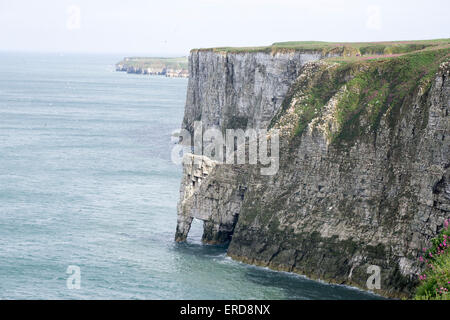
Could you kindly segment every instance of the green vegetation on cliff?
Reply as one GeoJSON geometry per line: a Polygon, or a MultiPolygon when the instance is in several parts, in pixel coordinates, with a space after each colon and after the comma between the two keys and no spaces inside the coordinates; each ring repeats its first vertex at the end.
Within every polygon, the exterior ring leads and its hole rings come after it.
{"type": "Polygon", "coordinates": [[[336,112],[336,120],[341,130],[334,134],[333,138],[336,142],[343,141],[351,141],[355,138],[367,132],[376,132],[383,115],[387,114],[387,119],[392,126],[397,122],[400,110],[403,104],[408,101],[420,88],[424,94],[430,89],[433,77],[436,73],[441,63],[450,59],[450,49],[439,49],[409,54],[393,58],[378,59],[365,62],[357,62],[352,65],[345,65],[340,68],[351,68],[358,70],[352,79],[346,83],[346,89],[339,101],[336,112]]]}
{"type": "MultiPolygon", "coordinates": [[[[281,113],[285,112],[290,105],[294,102],[294,109],[297,116],[296,135],[301,135],[311,121],[321,115],[324,106],[334,97],[336,101],[334,120],[337,125],[337,129],[330,133],[331,141],[336,144],[350,143],[367,133],[376,133],[383,115],[387,115],[387,120],[393,127],[398,119],[402,105],[409,101],[418,90],[422,90],[422,95],[426,95],[431,86],[432,80],[442,62],[450,60],[450,48],[426,50],[394,57],[333,63],[323,63],[321,72],[312,72],[313,76],[301,79],[293,86],[290,94],[283,105],[281,113]],[[299,95],[297,91],[302,91],[299,95]]],[[[281,115],[277,115],[273,123],[279,119],[281,115]]]]}
{"type": "Polygon", "coordinates": [[[290,51],[320,52],[327,55],[333,56],[338,54],[347,57],[360,57],[370,55],[390,55],[401,54],[421,50],[428,48],[435,48],[448,47],[450,44],[450,39],[437,39],[435,40],[405,41],[379,42],[342,42],[302,41],[277,42],[268,46],[246,47],[225,47],[209,48],[193,49],[198,51],[229,52],[235,53],[252,52],[266,52],[270,53],[290,51]]]}
{"type": "Polygon", "coordinates": [[[432,239],[430,248],[424,250],[424,256],[420,258],[421,262],[426,264],[426,268],[423,274],[419,275],[419,278],[421,282],[416,291],[415,299],[420,300],[450,300],[450,249],[450,229],[449,225],[450,219],[445,222],[444,228],[436,238],[432,239]]]}

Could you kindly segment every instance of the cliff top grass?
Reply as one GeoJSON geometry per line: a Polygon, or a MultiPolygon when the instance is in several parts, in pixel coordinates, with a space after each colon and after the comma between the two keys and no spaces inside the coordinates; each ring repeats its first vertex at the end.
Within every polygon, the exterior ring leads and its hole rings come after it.
{"type": "Polygon", "coordinates": [[[261,52],[272,53],[293,51],[316,52],[331,55],[341,55],[346,58],[352,58],[359,59],[365,56],[374,55],[398,55],[421,50],[428,48],[440,48],[450,46],[450,39],[436,39],[434,40],[400,41],[378,42],[332,42],[310,41],[299,41],[277,42],[269,46],[247,47],[228,47],[206,48],[194,49],[191,51],[209,51],[221,53],[234,53],[261,52]]]}
{"type": "Polygon", "coordinates": [[[188,69],[188,57],[177,57],[173,58],[161,57],[127,57],[115,65],[126,65],[135,67],[148,68],[159,68],[180,69],[188,69]]]}

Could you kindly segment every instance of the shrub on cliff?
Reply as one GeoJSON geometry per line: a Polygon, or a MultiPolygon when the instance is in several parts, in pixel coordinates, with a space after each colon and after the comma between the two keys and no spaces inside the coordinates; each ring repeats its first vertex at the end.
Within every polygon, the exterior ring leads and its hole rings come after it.
{"type": "Polygon", "coordinates": [[[426,263],[426,268],[423,274],[418,275],[421,282],[416,292],[415,299],[420,300],[450,300],[450,226],[449,228],[450,219],[445,221],[444,228],[438,236],[431,241],[431,246],[428,250],[424,248],[424,255],[420,259],[421,262],[426,263]]]}

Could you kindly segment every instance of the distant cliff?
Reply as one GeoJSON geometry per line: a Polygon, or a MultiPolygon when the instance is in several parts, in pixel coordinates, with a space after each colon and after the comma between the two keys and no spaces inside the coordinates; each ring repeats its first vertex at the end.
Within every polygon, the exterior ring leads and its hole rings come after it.
{"type": "Polygon", "coordinates": [[[350,284],[366,289],[367,268],[373,264],[381,268],[381,289],[375,291],[389,297],[410,297],[417,282],[417,274],[423,267],[417,259],[426,242],[437,234],[450,214],[450,51],[448,39],[435,42],[357,44],[300,43],[257,48],[224,48],[192,50],[189,60],[189,81],[183,128],[193,132],[195,121],[201,120],[204,128],[233,129],[264,128],[280,130],[280,169],[274,176],[262,176],[257,165],[230,165],[218,163],[201,155],[187,155],[184,166],[175,240],[186,241],[192,220],[196,218],[204,221],[203,242],[213,244],[229,243],[228,254],[234,259],[275,269],[295,272],[334,283],[350,284]]]}
{"type": "Polygon", "coordinates": [[[175,58],[155,58],[133,57],[127,57],[121,61],[116,64],[116,71],[121,71],[129,73],[143,74],[156,75],[164,75],[168,77],[182,77],[186,78],[189,77],[187,57],[175,58]]]}

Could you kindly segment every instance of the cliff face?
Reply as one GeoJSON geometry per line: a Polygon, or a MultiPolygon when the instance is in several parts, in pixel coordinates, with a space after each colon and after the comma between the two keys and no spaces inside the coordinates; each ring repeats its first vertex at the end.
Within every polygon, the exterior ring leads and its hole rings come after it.
{"type": "MultiPolygon", "coordinates": [[[[279,109],[290,86],[298,75],[301,68],[305,63],[323,58],[324,54],[320,52],[288,52],[272,54],[264,52],[220,53],[209,51],[193,50],[189,58],[189,79],[184,117],[182,127],[190,132],[194,132],[194,122],[201,120],[204,129],[212,128],[227,129],[266,128],[273,117],[279,109]]],[[[183,169],[183,175],[178,208],[178,222],[176,236],[176,241],[185,241],[193,218],[205,221],[204,241],[212,244],[223,243],[230,240],[236,223],[245,190],[245,181],[241,184],[236,183],[236,172],[245,172],[246,168],[234,167],[234,170],[228,170],[229,166],[216,165],[212,160],[197,156],[189,159],[183,169]],[[206,179],[208,183],[203,184],[206,179]]]]}
{"type": "Polygon", "coordinates": [[[417,259],[422,249],[442,226],[444,220],[450,216],[450,120],[449,116],[450,84],[449,49],[429,53],[415,54],[384,61],[351,63],[342,65],[318,60],[325,58],[319,53],[222,53],[194,51],[190,58],[190,79],[183,127],[192,131],[194,120],[202,120],[204,127],[216,126],[223,130],[228,128],[267,127],[280,130],[280,170],[273,176],[261,176],[258,166],[220,164],[200,156],[194,156],[185,164],[178,212],[177,241],[185,240],[193,217],[205,221],[203,240],[208,243],[229,243],[228,254],[235,259],[276,269],[295,272],[335,283],[344,283],[366,288],[368,266],[375,265],[381,268],[381,289],[376,291],[387,296],[409,296],[416,283],[416,275],[422,268],[417,259]]]}
{"type": "Polygon", "coordinates": [[[273,54],[262,52],[221,53],[193,50],[189,58],[189,73],[191,77],[189,82],[183,127],[192,132],[194,121],[201,120],[205,128],[216,127],[223,129],[246,128],[261,128],[266,127],[280,106],[288,89],[298,75],[300,69],[306,62],[318,60],[323,56],[320,52],[289,52],[273,54]]]}

